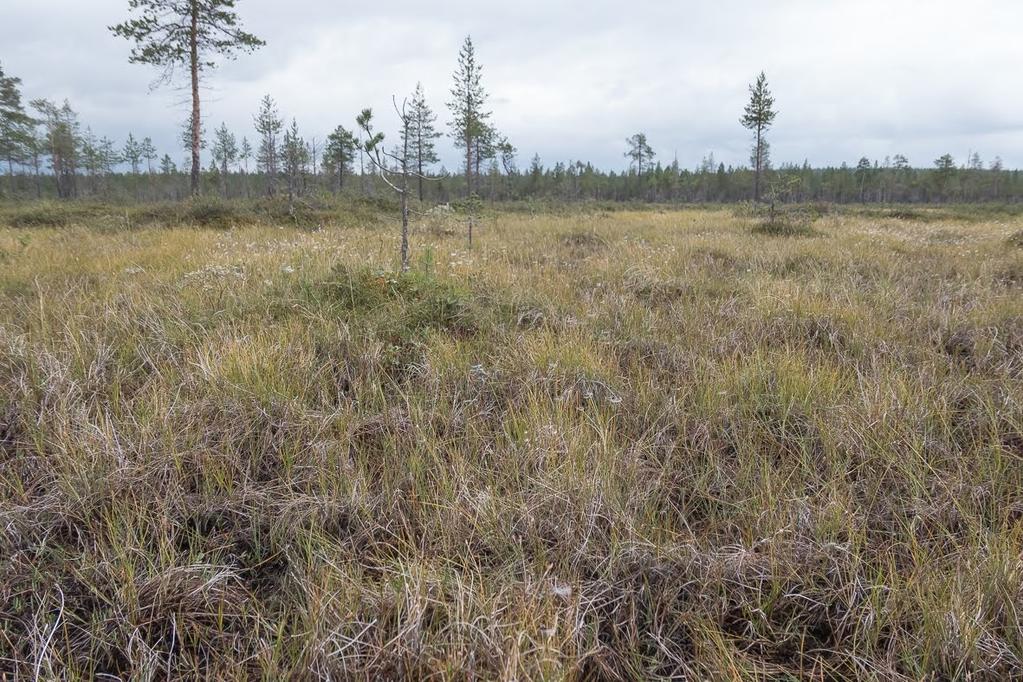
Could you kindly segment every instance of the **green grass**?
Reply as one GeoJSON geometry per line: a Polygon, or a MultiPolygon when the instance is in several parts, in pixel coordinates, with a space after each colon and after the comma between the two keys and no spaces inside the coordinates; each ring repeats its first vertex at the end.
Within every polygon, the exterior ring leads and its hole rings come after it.
{"type": "Polygon", "coordinates": [[[4,208],[0,244],[0,672],[14,678],[419,679],[1009,679],[1023,675],[1023,250],[1006,247],[1023,226],[1011,213],[988,220],[942,213],[927,219],[817,209],[787,220],[812,230],[812,239],[760,234],[751,218],[720,209],[494,213],[479,225],[470,251],[457,215],[432,215],[412,227],[413,271],[396,272],[397,228],[383,206],[317,207],[316,230],[240,202],[213,208],[206,228],[189,205],[131,208],[157,217],[119,222],[123,207],[40,205],[4,208]]]}

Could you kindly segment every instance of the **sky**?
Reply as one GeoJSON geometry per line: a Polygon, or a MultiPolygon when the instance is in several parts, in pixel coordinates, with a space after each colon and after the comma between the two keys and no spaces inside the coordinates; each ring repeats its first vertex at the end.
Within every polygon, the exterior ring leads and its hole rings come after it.
{"type": "MultiPolygon", "coordinates": [[[[972,151],[988,163],[997,155],[1010,168],[1023,168],[1023,0],[605,0],[425,1],[353,2],[342,0],[237,0],[244,27],[268,43],[260,51],[221,64],[209,74],[204,90],[204,122],[209,132],[222,123],[253,141],[252,118],[264,93],[272,95],[289,121],[294,116],[304,137],[321,140],[339,124],[352,128],[358,110],[373,106],[381,130],[392,135],[397,126],[390,98],[406,96],[420,80],[442,124],[449,119],[446,105],[460,45],[467,34],[474,40],[495,125],[518,149],[518,165],[525,168],[536,153],[548,167],[556,161],[583,160],[607,169],[625,169],[625,138],[644,131],[659,161],[695,168],[708,153],[724,164],[749,164],[749,133],[738,124],[751,82],[764,69],[780,112],[769,135],[774,163],[855,164],[861,156],[880,161],[901,152],[916,166],[930,166],[939,155],[951,153],[961,165],[972,151]]],[[[0,63],[8,74],[22,77],[25,98],[67,99],[97,135],[149,137],[180,163],[179,129],[188,115],[186,82],[150,90],[158,72],[154,67],[128,64],[129,45],[106,28],[128,17],[128,0],[0,0],[0,63]]],[[[455,170],[459,159],[448,137],[438,145],[443,164],[455,170]]]]}

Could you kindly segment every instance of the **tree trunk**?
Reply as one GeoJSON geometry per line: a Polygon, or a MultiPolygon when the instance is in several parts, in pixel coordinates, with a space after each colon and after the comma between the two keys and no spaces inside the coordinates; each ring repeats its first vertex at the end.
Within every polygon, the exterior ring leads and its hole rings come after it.
{"type": "Polygon", "coordinates": [[[465,135],[466,157],[466,170],[467,192],[467,197],[472,195],[473,190],[472,189],[472,138],[468,122],[465,135]]]}
{"type": "Polygon", "coordinates": [[[474,172],[475,180],[475,185],[477,194],[480,194],[481,186],[481,154],[482,150],[480,145],[481,141],[478,136],[475,141],[476,147],[474,162],[475,168],[474,172]]]}
{"type": "Polygon", "coordinates": [[[420,152],[420,157],[418,160],[418,195],[420,203],[422,203],[424,199],[423,165],[422,157],[420,152]]]}
{"type": "Polygon", "coordinates": [[[38,151],[33,151],[33,157],[35,176],[36,193],[37,199],[42,199],[42,191],[40,167],[40,160],[38,151]]]}
{"type": "Polygon", "coordinates": [[[407,171],[403,171],[403,188],[401,194],[402,229],[401,236],[401,271],[406,273],[409,269],[409,218],[408,195],[408,176],[407,171]]]}
{"type": "Polygon", "coordinates": [[[403,273],[409,271],[409,218],[408,195],[409,184],[408,180],[409,172],[409,133],[409,123],[403,107],[402,113],[403,127],[403,155],[401,161],[402,178],[401,199],[402,228],[401,237],[401,269],[403,273]]]}
{"type": "Polygon", "coordinates": [[[755,203],[759,203],[760,199],[760,187],[762,156],[761,129],[758,125],[757,130],[755,157],[755,176],[754,199],[755,203]]]}
{"type": "Polygon", "coordinates": [[[192,109],[191,132],[191,179],[190,188],[192,196],[198,196],[200,191],[200,140],[201,132],[199,86],[198,28],[199,0],[191,0],[191,22],[189,38],[190,48],[190,64],[192,109]]]}

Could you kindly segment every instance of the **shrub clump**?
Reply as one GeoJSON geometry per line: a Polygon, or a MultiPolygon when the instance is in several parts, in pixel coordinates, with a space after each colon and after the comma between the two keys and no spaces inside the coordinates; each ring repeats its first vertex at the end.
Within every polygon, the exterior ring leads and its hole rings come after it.
{"type": "Polygon", "coordinates": [[[11,226],[17,228],[44,227],[63,227],[70,223],[70,214],[64,207],[50,203],[24,207],[16,211],[8,217],[8,221],[11,226]]]}
{"type": "Polygon", "coordinates": [[[802,221],[795,221],[779,216],[768,218],[760,221],[753,226],[751,232],[756,235],[775,237],[809,237],[818,236],[820,233],[807,223],[802,221]]]}
{"type": "Polygon", "coordinates": [[[87,224],[108,216],[111,211],[109,206],[87,202],[47,201],[16,204],[0,208],[0,222],[15,228],[66,227],[76,223],[87,224]]]}
{"type": "Polygon", "coordinates": [[[559,236],[560,243],[571,248],[587,250],[596,250],[601,249],[607,246],[607,241],[604,237],[593,232],[578,230],[572,232],[566,233],[559,236]]]}
{"type": "Polygon", "coordinates": [[[185,214],[185,221],[199,226],[220,229],[230,229],[241,221],[238,210],[232,206],[218,200],[208,199],[198,199],[189,205],[185,214]]]}
{"type": "Polygon", "coordinates": [[[927,212],[912,208],[896,208],[887,211],[887,217],[902,221],[913,222],[932,222],[936,217],[933,212],[927,212]]]}
{"type": "MultiPolygon", "coordinates": [[[[478,330],[478,310],[472,302],[471,294],[453,282],[419,271],[396,273],[371,270],[367,268],[354,269],[339,264],[334,269],[330,280],[326,286],[328,296],[347,310],[368,314],[378,309],[392,324],[396,324],[405,331],[416,334],[433,329],[461,335],[470,335],[478,330]]],[[[401,330],[397,330],[399,336],[404,336],[401,330]]]]}

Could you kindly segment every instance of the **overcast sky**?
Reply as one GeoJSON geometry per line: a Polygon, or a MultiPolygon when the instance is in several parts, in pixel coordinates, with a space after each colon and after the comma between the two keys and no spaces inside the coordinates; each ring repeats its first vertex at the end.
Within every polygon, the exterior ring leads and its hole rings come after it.
{"type": "MultiPolygon", "coordinates": [[[[288,118],[296,117],[304,136],[321,139],[339,123],[351,128],[358,109],[372,105],[385,132],[394,130],[390,96],[410,92],[419,80],[444,123],[447,119],[446,102],[459,47],[466,33],[474,37],[497,127],[518,147],[521,167],[537,152],[547,166],[557,160],[588,160],[606,168],[624,168],[624,138],[644,130],[660,160],[694,168],[708,152],[727,164],[748,163],[748,133],[738,124],[750,81],[764,68],[781,111],[770,137],[774,162],[833,164],[902,153],[920,167],[948,151],[962,164],[970,151],[978,151],[986,163],[999,154],[1008,167],[1023,167],[1023,0],[572,0],[346,2],[341,0],[238,0],[245,27],[268,42],[264,49],[214,70],[205,90],[204,117],[208,131],[223,122],[252,140],[252,117],[263,94],[270,93],[288,118]]],[[[128,0],[0,0],[0,61],[9,74],[22,77],[26,97],[68,98],[94,132],[122,140],[126,131],[150,136],[178,162],[185,156],[176,140],[187,111],[184,91],[168,87],[149,92],[155,69],[126,63],[130,45],[105,29],[126,17],[128,0]]],[[[441,147],[443,160],[454,169],[457,158],[447,137],[441,147]]]]}

